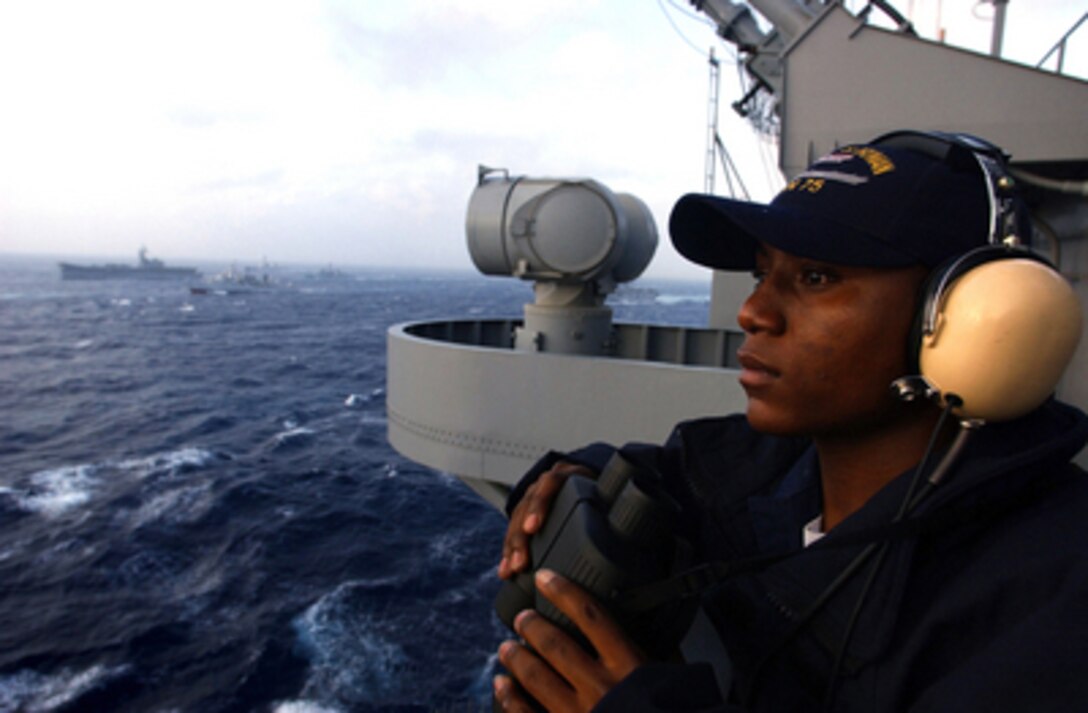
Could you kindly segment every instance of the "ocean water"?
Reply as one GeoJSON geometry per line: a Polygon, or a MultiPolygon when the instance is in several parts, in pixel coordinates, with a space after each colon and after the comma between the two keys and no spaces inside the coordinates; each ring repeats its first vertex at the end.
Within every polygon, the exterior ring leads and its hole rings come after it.
{"type": "MultiPolygon", "coordinates": [[[[490,608],[499,584],[494,572],[505,519],[455,478],[407,461],[386,444],[385,331],[395,322],[481,315],[516,316],[532,293],[525,283],[464,273],[355,271],[329,278],[281,268],[281,287],[242,294],[191,294],[187,283],[62,282],[53,262],[0,257],[0,711],[265,711],[278,713],[489,709],[495,648],[507,635],[490,608]]],[[[703,325],[707,309],[707,285],[640,281],[614,298],[617,319],[703,325]]]]}

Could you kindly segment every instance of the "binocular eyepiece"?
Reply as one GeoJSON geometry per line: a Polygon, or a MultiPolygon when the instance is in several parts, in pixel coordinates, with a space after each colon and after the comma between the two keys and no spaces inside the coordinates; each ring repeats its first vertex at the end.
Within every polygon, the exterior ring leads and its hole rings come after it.
{"type": "Polygon", "coordinates": [[[531,569],[502,584],[494,606],[501,621],[512,629],[514,619],[521,610],[534,609],[584,644],[588,643],[571,621],[534,589],[533,574],[540,568],[552,570],[583,587],[605,606],[629,636],[649,652],[675,641],[675,636],[655,612],[627,611],[618,599],[622,593],[634,587],[664,579],[672,572],[679,542],[674,533],[679,507],[661,488],[659,473],[636,465],[616,451],[596,481],[580,475],[569,476],[556,497],[545,524],[530,540],[531,569]]]}

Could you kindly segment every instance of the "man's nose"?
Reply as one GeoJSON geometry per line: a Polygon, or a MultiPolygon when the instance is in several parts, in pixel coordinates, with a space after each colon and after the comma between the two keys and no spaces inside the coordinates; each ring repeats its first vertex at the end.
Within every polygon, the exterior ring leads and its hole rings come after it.
{"type": "Polygon", "coordinates": [[[772,287],[764,281],[756,285],[753,291],[743,303],[738,311],[737,320],[739,326],[745,333],[750,334],[765,332],[776,334],[783,330],[785,321],[772,287]]]}

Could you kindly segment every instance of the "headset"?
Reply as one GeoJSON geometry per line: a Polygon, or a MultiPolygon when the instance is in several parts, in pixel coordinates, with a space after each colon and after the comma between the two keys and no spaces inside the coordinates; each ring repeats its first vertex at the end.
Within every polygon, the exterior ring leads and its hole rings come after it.
{"type": "Polygon", "coordinates": [[[955,257],[935,269],[924,284],[909,347],[915,373],[921,376],[925,392],[964,420],[988,422],[1013,420],[1037,408],[1050,397],[1071,359],[1079,341],[1082,326],[1081,307],[1073,289],[1050,261],[1029,248],[1032,227],[1029,213],[1007,168],[1008,156],[997,146],[969,134],[936,132],[898,131],[877,137],[870,143],[917,151],[953,164],[969,160],[977,165],[985,186],[989,208],[988,237],[982,246],[955,257]]]}

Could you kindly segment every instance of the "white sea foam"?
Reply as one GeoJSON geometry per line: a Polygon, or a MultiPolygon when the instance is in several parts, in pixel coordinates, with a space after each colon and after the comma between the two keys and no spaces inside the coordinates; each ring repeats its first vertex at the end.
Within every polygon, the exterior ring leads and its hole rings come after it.
{"type": "Polygon", "coordinates": [[[441,532],[428,542],[428,549],[432,560],[450,566],[455,566],[464,559],[464,538],[461,532],[455,530],[441,532]]]}
{"type": "Polygon", "coordinates": [[[131,525],[138,528],[160,520],[175,524],[194,522],[206,513],[213,504],[210,492],[210,484],[206,482],[196,485],[186,486],[161,493],[141,505],[132,516],[131,525]]]}
{"type": "Polygon", "coordinates": [[[56,517],[89,501],[99,481],[95,474],[97,467],[92,465],[77,465],[36,472],[30,476],[30,487],[16,496],[17,503],[21,509],[42,514],[47,517],[56,517]]]}
{"type": "Polygon", "coordinates": [[[367,426],[381,426],[383,427],[387,425],[387,418],[384,412],[372,411],[362,412],[360,419],[360,424],[367,426]]]}
{"type": "Polygon", "coordinates": [[[0,563],[22,553],[27,544],[31,542],[31,538],[22,538],[18,539],[10,538],[3,542],[3,547],[0,551],[0,563]]]}
{"type": "Polygon", "coordinates": [[[701,295],[667,294],[663,294],[656,297],[656,301],[660,304],[670,306],[685,303],[709,303],[709,296],[701,295]]]}
{"type": "Polygon", "coordinates": [[[97,686],[124,673],[129,667],[123,666],[109,668],[98,664],[83,671],[64,670],[50,676],[30,670],[24,670],[0,677],[0,711],[24,711],[28,713],[45,713],[63,708],[97,686]]]}
{"type": "Polygon", "coordinates": [[[315,430],[304,427],[294,427],[273,436],[273,440],[276,446],[280,446],[286,444],[305,439],[315,434],[315,430]]]}
{"type": "Polygon", "coordinates": [[[408,665],[408,658],[396,635],[399,622],[384,619],[378,614],[363,608],[367,591],[381,582],[343,582],[332,592],[322,597],[293,622],[301,644],[311,661],[311,672],[303,693],[314,691],[341,693],[354,700],[364,700],[371,704],[394,699],[403,693],[397,672],[408,665]]]}
{"type": "Polygon", "coordinates": [[[275,703],[272,709],[272,713],[343,713],[342,709],[328,706],[309,701],[287,701],[275,703]]]}
{"type": "Polygon", "coordinates": [[[94,344],[94,339],[84,339],[75,343],[74,346],[75,349],[80,350],[88,348],[94,344]]]}
{"type": "Polygon", "coordinates": [[[464,487],[462,481],[455,476],[445,471],[438,471],[436,474],[437,480],[447,487],[458,488],[464,487]]]}
{"type": "MultiPolygon", "coordinates": [[[[88,504],[103,485],[105,471],[115,471],[142,479],[155,475],[165,475],[174,476],[184,468],[202,466],[217,457],[213,453],[197,448],[186,448],[157,454],[144,458],[124,460],[116,463],[84,464],[72,465],[35,472],[30,475],[24,488],[10,487],[0,488],[0,495],[11,498],[19,509],[40,514],[48,518],[55,518],[88,504]]],[[[150,504],[151,509],[163,506],[150,504]]]]}
{"type": "Polygon", "coordinates": [[[199,448],[190,447],[167,452],[159,453],[143,458],[124,460],[117,464],[120,469],[132,473],[141,478],[145,478],[151,475],[176,475],[181,469],[189,467],[200,467],[215,459],[215,454],[199,448]]]}
{"type": "Polygon", "coordinates": [[[487,691],[491,690],[492,686],[492,681],[498,669],[498,655],[497,651],[488,656],[485,663],[478,673],[476,678],[476,682],[474,687],[476,690],[487,691]]]}

